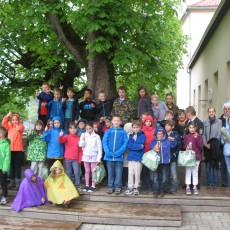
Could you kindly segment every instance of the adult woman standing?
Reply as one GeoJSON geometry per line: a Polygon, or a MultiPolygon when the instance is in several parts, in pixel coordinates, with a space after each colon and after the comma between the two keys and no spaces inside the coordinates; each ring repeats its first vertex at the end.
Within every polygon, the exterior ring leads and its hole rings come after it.
{"type": "Polygon", "coordinates": [[[208,110],[208,119],[203,122],[204,126],[203,138],[204,148],[204,152],[206,165],[206,169],[207,185],[210,186],[217,186],[218,175],[219,167],[219,163],[221,156],[220,144],[221,132],[222,122],[220,119],[216,118],[216,111],[214,107],[210,107],[208,110]]]}
{"type": "Polygon", "coordinates": [[[138,100],[137,109],[136,118],[140,118],[142,114],[146,112],[150,113],[151,117],[153,115],[152,110],[152,108],[150,96],[148,92],[146,87],[142,86],[138,89],[138,100]]]}
{"type": "Polygon", "coordinates": [[[174,104],[173,99],[173,95],[170,91],[169,93],[167,93],[165,98],[166,100],[166,106],[167,106],[169,110],[173,111],[174,117],[174,118],[176,121],[178,117],[176,116],[178,116],[179,108],[178,106],[174,104]]]}

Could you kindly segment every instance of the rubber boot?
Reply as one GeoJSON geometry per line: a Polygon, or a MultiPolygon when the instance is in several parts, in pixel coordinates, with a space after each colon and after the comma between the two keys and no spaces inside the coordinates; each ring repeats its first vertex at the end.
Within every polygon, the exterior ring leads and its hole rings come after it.
{"type": "Polygon", "coordinates": [[[10,182],[8,188],[10,190],[14,189],[12,188],[15,187],[15,180],[14,179],[10,179],[10,182]]]}
{"type": "Polygon", "coordinates": [[[21,182],[21,179],[16,179],[16,190],[18,190],[21,182]]]}

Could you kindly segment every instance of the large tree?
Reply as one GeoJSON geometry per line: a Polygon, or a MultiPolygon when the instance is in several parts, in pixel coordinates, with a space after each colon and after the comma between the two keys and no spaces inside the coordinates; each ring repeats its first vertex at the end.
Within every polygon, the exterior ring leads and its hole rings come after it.
{"type": "Polygon", "coordinates": [[[41,1],[35,0],[16,0],[6,1],[0,0],[0,21],[1,25],[0,36],[0,44],[2,60],[0,70],[1,81],[5,82],[6,87],[15,85],[24,87],[27,83],[30,87],[32,83],[38,84],[45,79],[52,82],[67,82],[69,74],[74,78],[80,77],[78,82],[82,81],[82,76],[86,76],[88,85],[96,95],[100,89],[104,89],[109,97],[113,97],[116,92],[116,79],[121,83],[131,82],[130,84],[147,84],[159,91],[169,85],[174,85],[176,72],[179,65],[185,41],[180,29],[180,23],[175,12],[180,0],[104,0],[80,0],[76,1],[58,0],[41,1]],[[83,71],[80,76],[80,67],[83,71]]]}

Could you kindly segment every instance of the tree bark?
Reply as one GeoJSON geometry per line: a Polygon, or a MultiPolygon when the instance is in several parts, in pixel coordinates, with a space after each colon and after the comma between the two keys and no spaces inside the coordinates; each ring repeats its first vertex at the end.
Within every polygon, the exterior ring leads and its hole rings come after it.
{"type": "Polygon", "coordinates": [[[116,85],[114,73],[114,68],[112,64],[110,64],[109,60],[105,54],[97,54],[93,59],[88,61],[88,64],[86,68],[86,73],[87,77],[88,87],[93,90],[93,99],[97,99],[99,91],[103,89],[108,99],[114,98],[116,94],[116,85]]]}
{"type": "MultiPolygon", "coordinates": [[[[80,38],[69,23],[64,22],[60,22],[59,16],[53,14],[47,13],[46,15],[49,20],[54,31],[57,35],[59,39],[66,47],[69,51],[76,59],[76,61],[80,62],[85,68],[86,72],[88,86],[93,92],[93,98],[97,99],[98,92],[103,89],[108,99],[113,98],[116,94],[116,84],[115,79],[114,68],[108,58],[106,54],[98,54],[91,60],[87,60],[87,56],[90,51],[86,50],[86,42],[80,38]]],[[[96,38],[97,35],[94,33],[90,33],[88,37],[88,41],[91,41],[96,38]]]]}

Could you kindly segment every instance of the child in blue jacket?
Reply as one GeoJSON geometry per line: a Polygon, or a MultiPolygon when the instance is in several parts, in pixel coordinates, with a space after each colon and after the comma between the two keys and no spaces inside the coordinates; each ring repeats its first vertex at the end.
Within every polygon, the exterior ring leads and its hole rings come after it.
{"type": "Polygon", "coordinates": [[[115,194],[120,194],[121,192],[122,182],[123,160],[123,156],[125,152],[127,147],[128,141],[127,133],[120,127],[122,120],[121,122],[121,118],[119,115],[115,115],[112,119],[112,124],[113,126],[105,132],[102,143],[103,143],[104,152],[105,152],[104,160],[107,161],[108,177],[108,189],[107,193],[112,194],[115,189],[115,194]]]}
{"type": "Polygon", "coordinates": [[[46,108],[47,107],[49,112],[48,117],[48,118],[53,119],[53,117],[57,116],[61,117],[62,122],[64,121],[63,104],[64,98],[63,101],[61,97],[62,93],[60,89],[55,89],[54,92],[54,96],[53,100],[52,100],[46,104],[46,108]]]}
{"type": "Polygon", "coordinates": [[[155,139],[151,142],[150,146],[150,150],[152,149],[159,154],[160,158],[160,163],[156,171],[154,171],[154,196],[156,199],[160,193],[160,197],[164,197],[165,193],[167,192],[167,188],[169,179],[169,172],[171,157],[171,153],[170,149],[176,147],[176,140],[171,141],[167,138],[167,134],[164,128],[162,127],[158,127],[155,131],[154,136],[155,134],[155,139]]]}
{"type": "Polygon", "coordinates": [[[177,144],[176,145],[175,147],[171,147],[170,152],[171,150],[171,157],[170,168],[171,178],[172,176],[171,188],[170,193],[176,193],[178,188],[177,168],[177,163],[179,151],[182,149],[182,144],[180,136],[178,132],[174,131],[173,130],[175,126],[175,121],[173,120],[167,120],[165,124],[165,129],[167,133],[167,136],[168,138],[171,142],[175,140],[177,144]]]}
{"type": "Polygon", "coordinates": [[[56,160],[58,160],[62,161],[64,157],[64,145],[59,142],[58,139],[60,132],[64,132],[63,133],[64,136],[66,133],[65,131],[61,129],[61,118],[57,116],[55,117],[53,117],[52,122],[53,128],[50,130],[48,130],[48,126],[45,127],[44,135],[43,140],[48,143],[47,158],[48,169],[50,169],[53,164],[56,160]]]}
{"type": "Polygon", "coordinates": [[[128,148],[128,158],[127,156],[128,164],[128,188],[125,192],[124,194],[127,195],[133,194],[135,195],[139,195],[138,186],[139,188],[140,181],[140,177],[142,168],[142,164],[141,162],[144,152],[144,146],[146,138],[144,133],[141,129],[141,121],[135,119],[132,123],[133,134],[130,135],[127,150],[128,148]]]}

